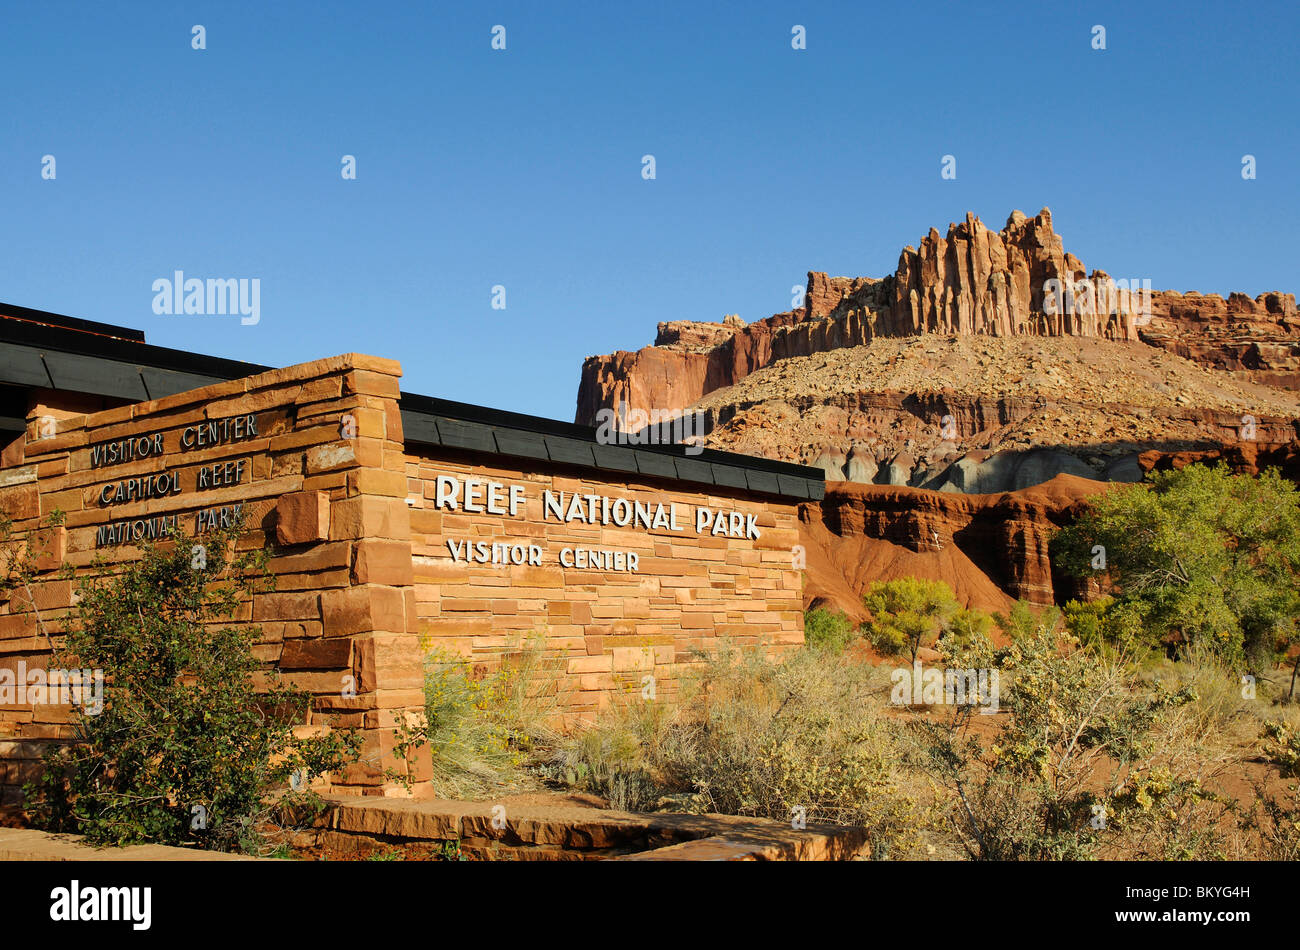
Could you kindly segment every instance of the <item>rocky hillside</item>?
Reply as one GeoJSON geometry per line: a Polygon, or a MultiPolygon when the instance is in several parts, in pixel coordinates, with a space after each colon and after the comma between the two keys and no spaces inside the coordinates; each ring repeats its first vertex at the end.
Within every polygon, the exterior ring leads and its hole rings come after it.
{"type": "Polygon", "coordinates": [[[823,503],[801,506],[801,534],[807,547],[805,607],[826,606],[846,612],[855,619],[865,617],[861,597],[871,582],[904,577],[918,577],[948,582],[962,605],[987,610],[1004,610],[1018,597],[1041,605],[1084,593],[1071,577],[1054,577],[1047,547],[1052,533],[1074,517],[1086,498],[1106,488],[1105,484],[1061,474],[1045,485],[996,495],[959,495],[917,489],[844,483],[829,485],[823,503]]]}
{"type": "MultiPolygon", "coordinates": [[[[826,606],[863,618],[862,596],[873,581],[916,576],[947,582],[963,605],[991,611],[1005,609],[1019,597],[1037,604],[1061,603],[1090,593],[1079,580],[1055,570],[1049,555],[1049,541],[1054,531],[1073,520],[1090,497],[1108,488],[1104,483],[1063,473],[1040,485],[994,494],[961,494],[914,488],[844,482],[830,483],[822,503],[801,505],[801,537],[807,548],[805,607],[826,606]]],[[[1154,449],[1137,457],[1139,471],[1221,461],[1238,471],[1255,474],[1265,467],[1279,467],[1285,476],[1300,482],[1300,455],[1286,447],[1272,449],[1249,442],[1217,450],[1168,454],[1154,449]]]]}
{"type": "Polygon", "coordinates": [[[974,215],[903,250],[895,273],[879,279],[810,273],[803,308],[748,324],[732,316],[721,322],[676,321],[660,324],[655,346],[585,360],[578,397],[577,421],[595,424],[597,411],[622,403],[631,409],[700,409],[708,414],[711,446],[822,466],[830,479],[977,493],[998,492],[1040,484],[1062,473],[1094,479],[1132,480],[1141,476],[1141,454],[1203,452],[1248,441],[1266,450],[1294,445],[1300,433],[1300,321],[1292,294],[1210,296],[1156,290],[1145,299],[1114,295],[1108,274],[1087,270],[1062,244],[1046,208],[1032,219],[1014,211],[1001,232],[992,232],[974,215]]]}

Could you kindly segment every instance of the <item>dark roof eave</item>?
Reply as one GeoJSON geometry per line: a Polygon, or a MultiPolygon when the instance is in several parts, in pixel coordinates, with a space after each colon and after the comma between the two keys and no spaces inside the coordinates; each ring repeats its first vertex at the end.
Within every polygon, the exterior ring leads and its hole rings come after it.
{"type": "MultiPolygon", "coordinates": [[[[801,500],[820,500],[824,495],[824,475],[820,469],[704,448],[692,454],[681,444],[607,445],[597,441],[597,429],[572,423],[417,394],[399,394],[407,441],[614,472],[677,480],[729,490],[741,490],[801,500]]],[[[29,362],[42,362],[32,350],[72,354],[106,362],[84,378],[83,387],[99,388],[93,395],[133,398],[142,391],[151,399],[174,394],[160,389],[184,383],[186,374],[217,379],[233,379],[268,371],[273,367],[156,346],[132,338],[138,331],[0,304],[0,344],[12,344],[17,354],[27,348],[29,362]],[[166,370],[180,375],[145,382],[146,370],[166,370]],[[135,369],[134,382],[124,383],[123,373],[135,369]]],[[[29,387],[37,384],[13,380],[29,387]]]]}
{"type": "Polygon", "coordinates": [[[565,464],[616,472],[666,478],[728,490],[742,490],[805,501],[819,501],[826,493],[823,470],[776,460],[705,449],[692,453],[682,444],[619,445],[599,443],[595,428],[534,416],[403,392],[400,400],[406,442],[565,464]],[[588,447],[589,456],[574,451],[579,445],[588,447]]]}

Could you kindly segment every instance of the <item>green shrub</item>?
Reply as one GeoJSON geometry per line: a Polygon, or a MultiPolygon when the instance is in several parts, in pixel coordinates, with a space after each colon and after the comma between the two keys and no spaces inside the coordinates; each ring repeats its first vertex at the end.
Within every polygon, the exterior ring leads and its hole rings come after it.
{"type": "Polygon", "coordinates": [[[1086,647],[1097,650],[1112,646],[1139,654],[1147,652],[1151,645],[1142,625],[1142,606],[1137,603],[1118,603],[1112,596],[1104,595],[1088,601],[1069,600],[1063,607],[1062,616],[1067,630],[1086,647]]]}
{"type": "Polygon", "coordinates": [[[1197,645],[1209,646],[1238,667],[1278,663],[1297,638],[1300,603],[1300,490],[1272,469],[1257,477],[1231,474],[1226,466],[1191,465],[1177,471],[1151,473],[1148,484],[1116,488],[1091,498],[1083,515],[1052,538],[1051,549],[1054,561],[1078,577],[1108,577],[1118,607],[1126,608],[1129,620],[1114,631],[1127,636],[1141,635],[1150,646],[1164,646],[1178,653],[1197,645]],[[1104,569],[1095,552],[1105,555],[1104,569]]]}
{"type": "Polygon", "coordinates": [[[960,609],[950,586],[942,582],[907,577],[889,581],[872,583],[863,598],[864,604],[873,616],[866,626],[867,635],[877,650],[886,655],[905,654],[914,662],[921,647],[931,645],[938,639],[946,624],[960,609]]]}
{"type": "Polygon", "coordinates": [[[833,611],[826,608],[816,608],[805,613],[804,624],[805,645],[811,647],[841,652],[858,633],[846,614],[841,611],[833,611]]]}
{"type": "Polygon", "coordinates": [[[994,617],[979,610],[969,609],[962,609],[954,613],[945,626],[941,635],[941,646],[944,651],[967,649],[979,643],[988,642],[990,634],[994,626],[994,617]]]}
{"type": "Polygon", "coordinates": [[[962,731],[963,719],[956,714],[949,723],[921,717],[908,723],[918,742],[916,764],[937,778],[947,790],[948,822],[972,858],[998,860],[1077,860],[1111,855],[1159,859],[1221,856],[1224,841],[1219,824],[1228,808],[1193,775],[1174,771],[1158,740],[1160,719],[1193,699],[1190,693],[1146,689],[1127,656],[1090,654],[1057,629],[1057,617],[1048,610],[1031,626],[1032,610],[1019,604],[1000,620],[1013,637],[1009,648],[951,657],[956,666],[977,666],[995,657],[1002,675],[1002,703],[1012,714],[985,748],[962,731]]]}
{"type": "Polygon", "coordinates": [[[996,613],[992,616],[998,628],[1013,642],[1026,639],[1041,638],[1045,632],[1055,632],[1061,623],[1061,612],[1054,606],[1036,607],[1023,599],[1015,601],[1006,613],[996,613]]]}
{"type": "Polygon", "coordinates": [[[262,826],[273,810],[268,797],[294,776],[297,789],[312,775],[340,768],[354,757],[360,742],[352,732],[296,739],[292,731],[308,709],[309,697],[271,678],[269,689],[258,691],[254,676],[263,668],[253,651],[258,629],[233,623],[238,607],[264,578],[264,552],[234,553],[238,525],[194,539],[176,531],[167,543],[145,543],[139,559],[111,571],[102,565],[79,580],[79,600],[70,612],[67,637],[50,664],[101,670],[108,685],[102,710],[96,715],[74,706],[71,742],[46,751],[42,778],[25,789],[32,819],[46,828],[83,834],[94,843],[118,845],[143,842],[256,852],[265,848],[262,826]]]}

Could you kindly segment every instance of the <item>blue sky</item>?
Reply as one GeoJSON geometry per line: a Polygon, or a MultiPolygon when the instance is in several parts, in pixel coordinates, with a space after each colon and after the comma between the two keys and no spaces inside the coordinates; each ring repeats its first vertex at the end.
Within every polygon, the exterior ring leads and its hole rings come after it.
{"type": "Polygon", "coordinates": [[[878,277],[894,270],[900,248],[972,210],[997,229],[1011,210],[1050,207],[1068,251],[1116,276],[1149,277],[1155,289],[1300,292],[1295,226],[1300,214],[1300,78],[1294,54],[1300,11],[1295,3],[993,4],[652,3],[173,3],[40,3],[0,11],[0,72],[5,102],[0,129],[0,301],[144,329],[149,342],[278,366],[352,350],[401,359],[406,390],[571,420],[582,358],[651,343],[658,320],[764,317],[787,308],[809,269],[878,277]],[[261,279],[261,322],[243,327],[238,317],[154,315],[152,282],[177,270],[194,277],[261,279]],[[940,178],[943,155],[957,157],[957,180],[940,178]],[[356,156],[357,180],[340,177],[342,155],[356,156]],[[806,27],[807,50],[790,49],[793,25],[806,27]],[[1106,26],[1106,51],[1091,49],[1093,25],[1106,26]],[[656,156],[656,180],[642,180],[642,155],[656,156]],[[206,27],[206,50],[191,49],[192,25],[206,27]],[[495,24],[506,26],[506,50],[490,49],[495,24]],[[1257,179],[1242,180],[1244,154],[1256,156],[1257,179]],[[506,310],[491,308],[493,285],[506,287],[506,310]],[[45,154],[56,156],[56,179],[40,176],[45,154]]]}

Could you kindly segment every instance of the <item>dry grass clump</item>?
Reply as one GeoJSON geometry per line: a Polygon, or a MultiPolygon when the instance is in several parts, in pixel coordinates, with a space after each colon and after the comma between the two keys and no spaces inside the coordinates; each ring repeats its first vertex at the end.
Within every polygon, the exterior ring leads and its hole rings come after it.
{"type": "Polygon", "coordinates": [[[425,716],[398,736],[408,750],[424,744],[432,752],[434,793],[466,799],[551,786],[599,794],[615,810],[733,814],[793,822],[852,824],[867,828],[875,855],[1012,860],[1282,858],[1300,853],[1300,791],[1276,780],[1300,769],[1300,709],[1245,690],[1240,674],[1209,651],[1189,651],[1180,661],[1136,657],[1112,644],[1080,642],[1061,629],[1054,611],[1037,616],[1024,608],[1000,619],[1011,643],[999,648],[980,635],[945,642],[941,664],[956,670],[995,670],[1000,674],[1001,716],[974,716],[976,706],[891,707],[890,670],[821,643],[772,658],[767,650],[721,644],[714,655],[698,657],[672,704],[627,693],[582,728],[561,735],[551,728],[563,706],[563,658],[546,658],[542,638],[535,638],[499,669],[485,674],[459,657],[436,651],[428,658],[425,716]]]}
{"type": "Polygon", "coordinates": [[[807,649],[791,652],[775,662],[761,649],[739,649],[723,644],[716,655],[703,660],[674,710],[653,704],[623,705],[556,747],[550,773],[608,798],[615,807],[641,809],[654,807],[760,817],[784,821],[830,822],[868,827],[878,855],[915,845],[918,805],[894,767],[900,756],[891,722],[884,713],[882,671],[829,650],[807,649]]]}
{"type": "Polygon", "coordinates": [[[527,766],[541,749],[552,747],[559,738],[553,727],[560,707],[562,659],[546,656],[544,636],[529,637],[494,670],[477,669],[471,660],[441,648],[432,649],[425,661],[424,710],[398,727],[396,752],[408,760],[407,772],[390,776],[411,787],[410,758],[427,750],[432,762],[431,789],[439,797],[473,799],[542,787],[540,780],[527,766]]]}

